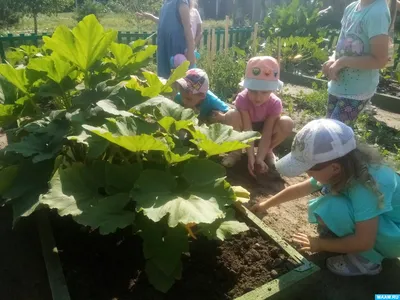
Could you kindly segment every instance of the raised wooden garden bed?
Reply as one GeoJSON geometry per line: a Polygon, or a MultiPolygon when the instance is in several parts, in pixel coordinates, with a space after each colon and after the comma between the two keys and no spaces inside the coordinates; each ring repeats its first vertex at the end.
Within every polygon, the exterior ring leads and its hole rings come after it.
{"type": "Polygon", "coordinates": [[[238,206],[237,210],[239,218],[248,224],[250,231],[235,236],[223,242],[211,241],[201,238],[192,241],[189,254],[185,255],[182,279],[166,294],[159,293],[148,283],[144,271],[144,263],[140,238],[131,234],[129,230],[114,235],[104,236],[88,231],[69,219],[50,215],[56,246],[52,245],[48,224],[42,221],[40,225],[47,238],[42,236],[42,245],[54,299],[70,299],[68,294],[74,299],[179,299],[236,299],[246,300],[259,299],[266,299],[282,291],[319,270],[317,266],[307,260],[257,217],[243,206],[238,206]],[[59,255],[66,280],[63,283],[63,276],[57,268],[57,259],[54,255],[59,255]],[[64,289],[68,286],[69,293],[64,289]]]}
{"type": "MultiPolygon", "coordinates": [[[[304,75],[299,75],[287,72],[281,72],[281,78],[284,82],[296,85],[304,86],[312,89],[314,83],[316,83],[320,86],[323,86],[327,84],[328,81],[304,75]]],[[[376,93],[372,99],[372,104],[382,109],[392,112],[396,113],[400,113],[400,98],[391,95],[376,93]]]]}

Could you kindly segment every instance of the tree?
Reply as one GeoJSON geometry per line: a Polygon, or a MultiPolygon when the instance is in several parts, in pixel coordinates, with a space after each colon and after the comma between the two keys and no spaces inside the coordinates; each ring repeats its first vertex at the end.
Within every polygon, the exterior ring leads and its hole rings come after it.
{"type": "Polygon", "coordinates": [[[34,32],[37,33],[38,31],[38,15],[41,14],[52,15],[65,10],[65,8],[69,7],[74,5],[74,0],[14,0],[20,3],[22,13],[29,16],[33,18],[34,22],[34,32]]]}
{"type": "Polygon", "coordinates": [[[13,0],[0,0],[0,25],[1,27],[5,26],[5,27],[18,23],[19,19],[21,16],[19,4],[17,1],[13,0]]]}

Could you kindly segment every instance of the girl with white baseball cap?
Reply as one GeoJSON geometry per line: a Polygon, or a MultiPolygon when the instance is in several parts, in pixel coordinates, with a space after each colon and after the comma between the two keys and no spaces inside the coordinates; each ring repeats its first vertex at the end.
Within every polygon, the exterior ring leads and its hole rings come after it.
{"type": "Polygon", "coordinates": [[[299,131],[294,140],[291,153],[284,157],[275,164],[277,169],[283,176],[292,177],[307,173],[311,178],[301,183],[291,186],[264,202],[255,205],[252,210],[261,212],[279,204],[301,198],[327,187],[330,192],[309,202],[309,222],[318,224],[335,238],[320,237],[312,237],[299,233],[294,236],[294,241],[300,244],[303,250],[314,252],[324,251],[343,254],[327,259],[327,268],[336,274],[345,276],[372,275],[378,274],[382,269],[381,261],[385,258],[396,258],[400,256],[400,176],[392,169],[382,163],[379,159],[379,155],[375,154],[372,148],[363,148],[357,146],[353,130],[342,122],[330,119],[322,119],[312,121],[299,131]]]}

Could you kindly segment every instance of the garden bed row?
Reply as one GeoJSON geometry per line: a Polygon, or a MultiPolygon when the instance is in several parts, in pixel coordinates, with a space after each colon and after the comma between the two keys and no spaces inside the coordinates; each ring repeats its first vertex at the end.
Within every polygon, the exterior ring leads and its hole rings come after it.
{"type": "MultiPolygon", "coordinates": [[[[305,75],[299,75],[287,72],[281,72],[281,78],[284,82],[296,85],[304,86],[309,88],[313,88],[313,85],[317,84],[319,86],[326,86],[328,81],[305,75]]],[[[376,93],[372,99],[372,104],[382,109],[392,112],[396,113],[400,113],[400,98],[391,95],[376,93]]]]}
{"type": "Polygon", "coordinates": [[[249,226],[250,230],[222,242],[213,241],[202,238],[191,241],[190,252],[185,255],[182,278],[166,295],[156,291],[148,282],[144,273],[144,259],[141,249],[141,238],[122,231],[114,235],[104,236],[81,227],[69,218],[60,218],[51,213],[49,216],[52,226],[41,217],[40,229],[44,256],[54,299],[97,299],[172,299],[240,299],[244,300],[257,299],[265,299],[291,286],[319,270],[317,266],[307,260],[264,223],[243,206],[238,206],[236,210],[239,217],[249,226]],[[52,230],[54,234],[55,244],[53,243],[52,230]],[[62,264],[63,275],[60,268],[62,264]]]}

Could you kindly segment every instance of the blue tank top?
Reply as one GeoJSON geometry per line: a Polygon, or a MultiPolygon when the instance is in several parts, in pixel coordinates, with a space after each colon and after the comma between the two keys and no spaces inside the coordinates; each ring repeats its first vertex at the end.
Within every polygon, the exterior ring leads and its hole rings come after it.
{"type": "Polygon", "coordinates": [[[184,30],[183,26],[179,12],[179,6],[182,4],[186,4],[189,6],[189,0],[164,0],[164,2],[160,12],[158,27],[158,35],[169,35],[180,36],[184,38],[184,30]]]}
{"type": "Polygon", "coordinates": [[[184,33],[184,29],[180,15],[179,10],[180,5],[189,5],[189,0],[164,0],[160,13],[158,28],[157,43],[158,48],[157,51],[157,63],[158,75],[167,79],[170,75],[171,70],[170,61],[171,57],[177,54],[185,54],[187,47],[186,39],[184,33]]]}

